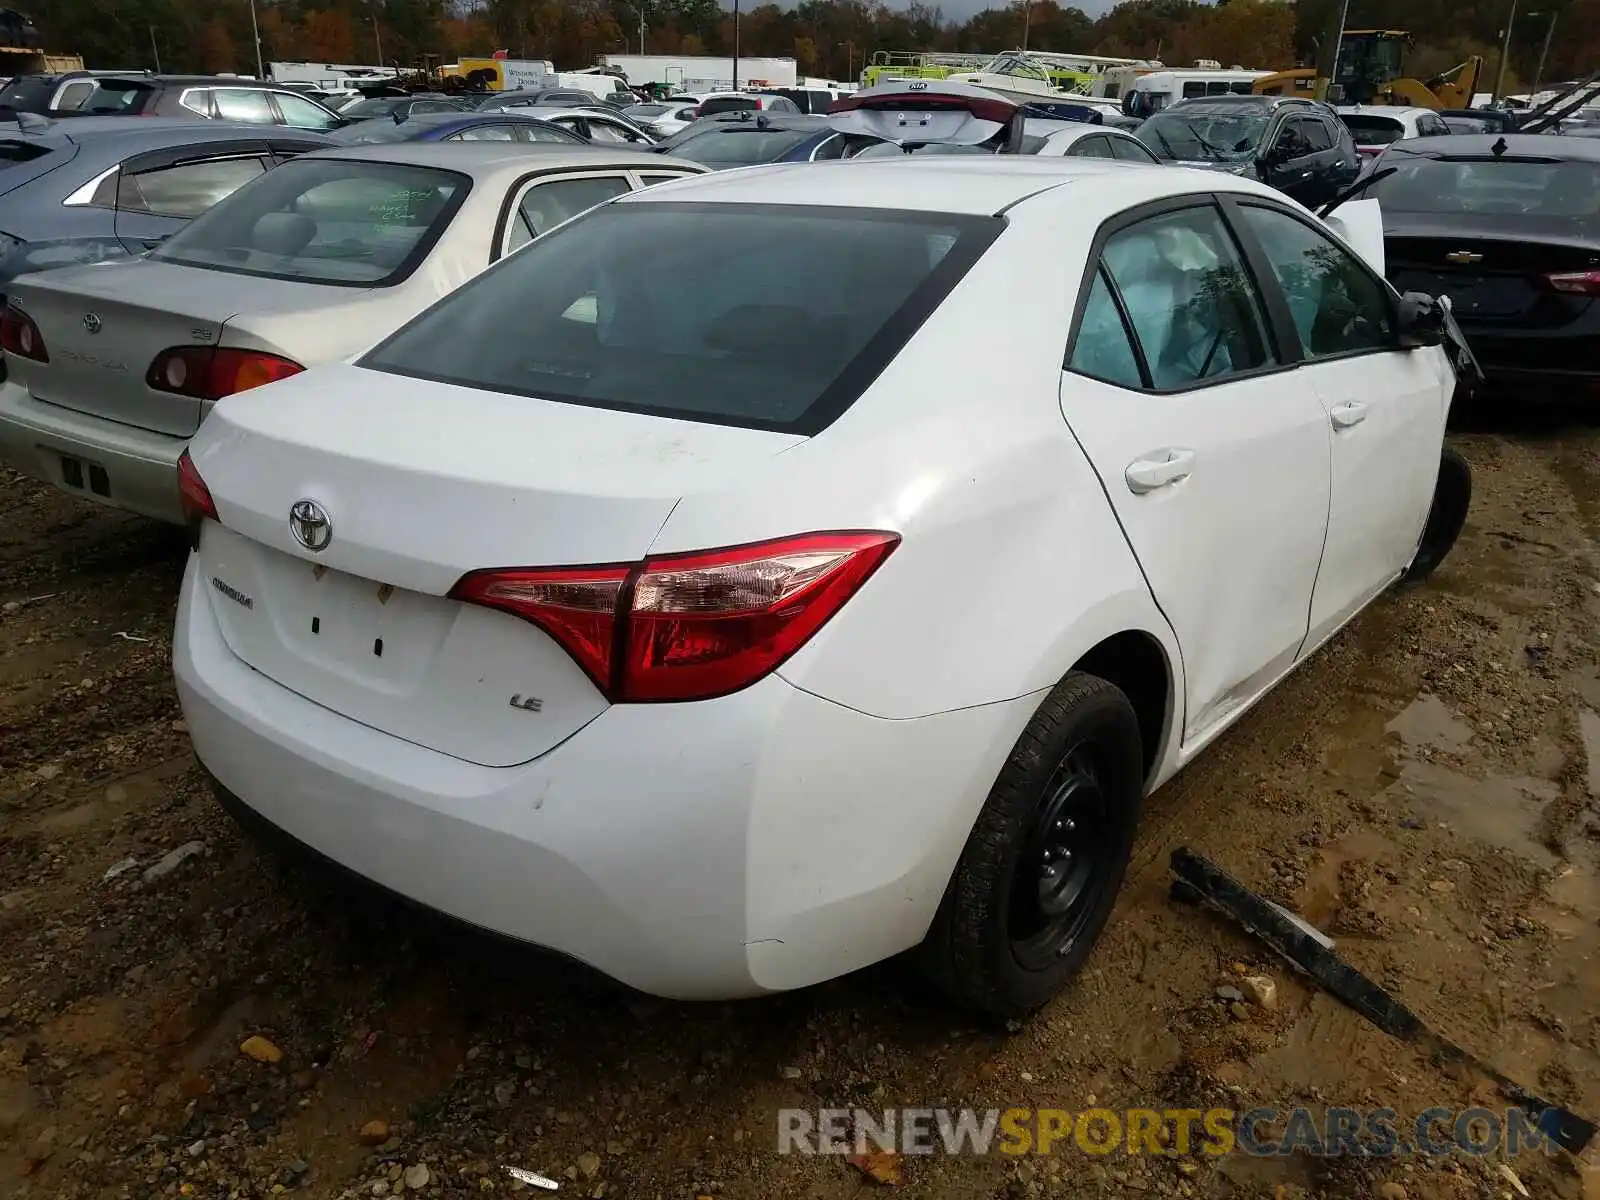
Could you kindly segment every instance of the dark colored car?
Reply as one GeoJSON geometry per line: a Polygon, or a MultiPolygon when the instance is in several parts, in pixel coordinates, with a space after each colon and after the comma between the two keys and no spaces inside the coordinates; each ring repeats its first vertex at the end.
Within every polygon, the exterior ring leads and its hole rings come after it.
{"type": "Polygon", "coordinates": [[[322,133],[345,125],[345,119],[317,102],[290,89],[243,78],[143,74],[99,77],[94,91],[77,111],[82,116],[129,116],[219,120],[257,125],[274,125],[322,133]]]}
{"type": "Polygon", "coordinates": [[[1600,399],[1600,145],[1589,139],[1550,135],[1493,134],[1408,141],[1394,144],[1377,161],[1376,170],[1394,167],[1396,173],[1373,184],[1366,194],[1380,200],[1384,218],[1387,275],[1397,288],[1450,296],[1456,316],[1494,391],[1526,399],[1600,399]]]}
{"type": "Polygon", "coordinates": [[[10,119],[22,112],[51,117],[77,112],[95,91],[97,74],[86,70],[58,74],[35,74],[19,76],[9,81],[0,91],[0,119],[10,119]]]}
{"type": "Polygon", "coordinates": [[[333,145],[325,136],[297,131],[166,119],[132,122],[119,118],[80,118],[37,133],[0,134],[0,284],[27,272],[143,253],[230,193],[296,154],[333,145]]]}
{"type": "Polygon", "coordinates": [[[760,89],[760,94],[786,98],[796,105],[797,111],[804,114],[815,115],[826,115],[837,94],[830,90],[818,88],[801,88],[777,87],[760,89]]]}
{"type": "Polygon", "coordinates": [[[750,165],[846,158],[881,140],[837,131],[825,117],[787,114],[766,114],[745,110],[699,119],[653,149],[658,152],[700,163],[717,170],[750,165]]]}
{"type": "Polygon", "coordinates": [[[405,121],[381,120],[362,121],[330,134],[331,139],[341,145],[349,145],[422,141],[475,141],[479,140],[554,143],[566,145],[587,145],[586,139],[577,134],[545,121],[511,112],[459,113],[420,113],[405,121]]]}
{"type": "Polygon", "coordinates": [[[1229,95],[1183,100],[1154,114],[1139,126],[1135,135],[1163,161],[1260,179],[1311,208],[1326,203],[1357,178],[1362,167],[1353,136],[1330,106],[1297,97],[1229,95]]]}
{"type": "Polygon", "coordinates": [[[401,121],[405,121],[416,115],[447,113],[467,113],[472,111],[471,107],[457,98],[443,95],[426,94],[419,95],[383,96],[369,97],[353,102],[341,109],[340,116],[351,122],[358,122],[380,118],[401,121]]]}
{"type": "Polygon", "coordinates": [[[475,106],[481,110],[503,108],[552,106],[595,106],[599,101],[593,94],[579,89],[544,88],[515,90],[487,93],[490,98],[475,106]]]}
{"type": "Polygon", "coordinates": [[[1519,117],[1515,114],[1500,109],[1480,108],[1442,109],[1438,114],[1455,133],[1498,133],[1515,132],[1519,123],[1519,117]]]}

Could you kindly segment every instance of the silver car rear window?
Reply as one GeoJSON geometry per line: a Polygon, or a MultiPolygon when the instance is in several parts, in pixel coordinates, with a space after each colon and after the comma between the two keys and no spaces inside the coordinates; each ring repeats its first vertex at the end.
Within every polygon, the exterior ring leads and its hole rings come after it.
{"type": "Polygon", "coordinates": [[[958,214],[771,204],[631,203],[607,204],[545,235],[443,300],[363,358],[361,366],[495,392],[714,423],[808,434],[822,429],[853,403],[904,346],[1004,227],[1004,218],[958,214]]]}
{"type": "Polygon", "coordinates": [[[343,286],[389,286],[410,276],[448,226],[472,185],[468,177],[455,172],[421,166],[310,158],[285,164],[224,200],[163,243],[152,255],[163,261],[247,275],[343,286]]]}

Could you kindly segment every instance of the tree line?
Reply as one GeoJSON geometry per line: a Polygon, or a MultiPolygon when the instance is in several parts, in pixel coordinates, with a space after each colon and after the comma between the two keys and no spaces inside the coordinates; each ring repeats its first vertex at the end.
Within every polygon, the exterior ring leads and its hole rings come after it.
{"type": "MultiPolygon", "coordinates": [[[[1227,65],[1274,68],[1311,63],[1337,0],[1125,0],[1098,19],[1053,0],[1012,0],[958,22],[921,0],[892,7],[879,0],[803,0],[792,7],[742,0],[738,46],[743,55],[793,57],[804,74],[840,79],[856,78],[873,52],[927,50],[985,53],[1018,47],[1158,59],[1176,67],[1211,58],[1227,65]]],[[[565,70],[588,65],[606,53],[731,54],[735,42],[733,13],[718,0],[254,0],[262,60],[374,63],[412,68],[505,50],[513,57],[549,59],[565,70]]],[[[48,51],[81,54],[92,67],[131,69],[159,66],[166,71],[256,71],[251,0],[48,0],[33,16],[48,51]]],[[[1424,78],[1479,54],[1488,61],[1487,83],[1494,76],[1511,0],[1407,0],[1404,19],[1382,0],[1351,0],[1348,27],[1405,28],[1413,37],[1406,73],[1424,78]]],[[[1581,76],[1600,64],[1600,0],[1522,0],[1510,42],[1506,73],[1510,91],[1529,84],[1541,69],[1545,80],[1581,76]]]]}

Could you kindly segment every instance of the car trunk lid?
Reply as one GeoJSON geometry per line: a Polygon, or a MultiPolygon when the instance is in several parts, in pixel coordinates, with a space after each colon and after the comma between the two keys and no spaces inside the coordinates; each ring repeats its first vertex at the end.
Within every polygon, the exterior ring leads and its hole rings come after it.
{"type": "Polygon", "coordinates": [[[1412,220],[1386,211],[1386,253],[1390,278],[1398,289],[1449,295],[1461,321],[1549,328],[1562,326],[1581,316],[1592,302],[1589,296],[1556,291],[1546,280],[1551,276],[1600,269],[1600,247],[1578,235],[1566,219],[1543,220],[1500,216],[1442,224],[1438,219],[1412,220]]]}
{"type": "Polygon", "coordinates": [[[352,720],[467,761],[495,767],[527,761],[554,747],[606,708],[605,696],[553,637],[512,615],[447,598],[460,576],[482,567],[616,564],[640,561],[681,495],[750,477],[800,436],[682,421],[477,391],[338,364],[220,404],[190,448],[223,522],[205,526],[199,563],[222,634],[236,656],[266,677],[352,720]],[[331,537],[319,552],[296,540],[289,512],[298,501],[313,500],[329,521],[331,537]]]}
{"type": "MultiPolygon", "coordinates": [[[[241,345],[285,356],[307,366],[357,352],[374,336],[369,290],[259,278],[147,260],[66,269],[19,280],[10,288],[16,302],[37,323],[49,354],[49,363],[13,361],[13,376],[39,400],[120,423],[173,436],[192,436],[209,408],[210,402],[149,387],[145,376],[158,355],[175,346],[241,345]]],[[[395,314],[394,324],[410,316],[420,302],[412,300],[410,309],[395,314]]]]}

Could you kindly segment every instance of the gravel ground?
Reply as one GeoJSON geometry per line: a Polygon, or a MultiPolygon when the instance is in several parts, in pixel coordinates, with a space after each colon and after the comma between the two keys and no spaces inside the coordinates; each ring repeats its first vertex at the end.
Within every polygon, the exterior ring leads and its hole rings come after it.
{"type": "MultiPolygon", "coordinates": [[[[1244,934],[1166,898],[1166,856],[1186,843],[1335,935],[1343,953],[1449,1035],[1552,1100],[1600,1116],[1600,457],[1600,432],[1582,423],[1544,420],[1453,435],[1475,468],[1477,494],[1464,541],[1430,584],[1385,597],[1152,800],[1118,914],[1078,985],[1021,1029],[989,1028],[943,1006],[898,963],[791,996],[731,1005],[675,1005],[627,994],[572,967],[480,938],[257,850],[210,801],[191,756],[168,670],[173,600],[186,548],[175,533],[0,476],[0,1194],[18,1197],[480,1196],[524,1190],[507,1164],[553,1177],[567,1196],[845,1199],[881,1188],[843,1158],[776,1154],[776,1110],[817,1106],[1393,1106],[1405,1120],[1428,1107],[1498,1102],[1480,1081],[1444,1071],[1304,984],[1244,934]],[[1271,1010],[1230,992],[1256,973],[1276,981],[1271,1010]]],[[[964,1198],[1122,1194],[1516,1198],[1496,1159],[1092,1157],[1070,1150],[1047,1157],[906,1158],[892,1195],[964,1198]]],[[[1513,1171],[1532,1196],[1600,1198],[1600,1171],[1563,1156],[1517,1158],[1513,1171]]]]}

